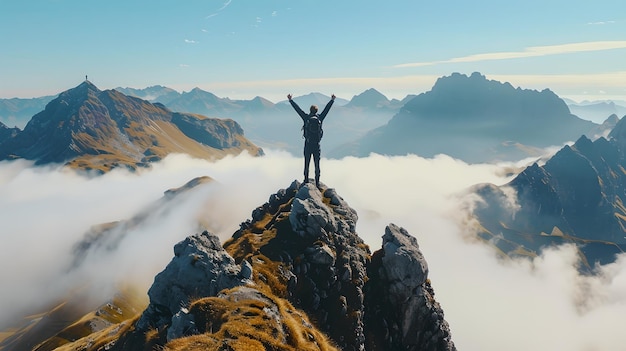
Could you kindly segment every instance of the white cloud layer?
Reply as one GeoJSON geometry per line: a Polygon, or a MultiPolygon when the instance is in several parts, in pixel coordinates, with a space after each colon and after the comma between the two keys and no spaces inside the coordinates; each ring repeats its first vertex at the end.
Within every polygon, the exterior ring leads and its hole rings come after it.
{"type": "MultiPolygon", "coordinates": [[[[101,177],[88,179],[60,169],[32,169],[25,162],[0,163],[0,239],[4,249],[0,259],[0,324],[37,301],[63,294],[69,283],[96,278],[103,288],[121,279],[138,279],[146,292],[155,275],[171,260],[173,244],[197,231],[196,222],[210,223],[210,230],[225,240],[249,217],[253,209],[267,201],[270,195],[302,176],[302,159],[267,149],[267,157],[255,158],[244,155],[210,163],[181,156],[170,156],[150,170],[133,174],[117,170],[101,177]],[[91,225],[129,218],[148,208],[153,214],[144,224],[132,230],[113,255],[89,256],[82,270],[66,273],[72,246],[91,225]],[[166,189],[178,187],[196,176],[211,176],[216,182],[204,185],[175,203],[150,209],[166,189]]],[[[373,251],[379,249],[385,225],[392,222],[405,228],[416,237],[429,264],[431,281],[451,327],[453,339],[460,350],[621,350],[626,342],[626,334],[621,331],[626,313],[626,259],[622,257],[614,264],[604,267],[597,277],[582,276],[575,270],[575,250],[571,247],[554,248],[533,261],[499,261],[488,247],[467,242],[458,223],[463,217],[463,192],[469,186],[484,182],[503,184],[510,179],[502,176],[504,168],[513,165],[472,165],[444,156],[427,159],[415,156],[387,157],[373,155],[367,158],[346,158],[342,160],[322,160],[322,182],[334,188],[359,214],[357,230],[373,251]]]]}

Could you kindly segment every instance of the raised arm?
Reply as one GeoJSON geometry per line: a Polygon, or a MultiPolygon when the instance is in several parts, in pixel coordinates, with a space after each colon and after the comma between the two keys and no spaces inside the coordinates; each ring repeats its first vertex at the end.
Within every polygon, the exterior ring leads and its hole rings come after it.
{"type": "Polygon", "coordinates": [[[322,120],[323,121],[332,106],[334,101],[336,97],[333,93],[331,96],[331,100],[329,101],[320,115],[320,120],[322,120]]]}
{"type": "Polygon", "coordinates": [[[308,115],[292,100],[292,95],[290,94],[287,95],[288,99],[288,100],[291,105],[302,119],[305,121],[308,115]]]}

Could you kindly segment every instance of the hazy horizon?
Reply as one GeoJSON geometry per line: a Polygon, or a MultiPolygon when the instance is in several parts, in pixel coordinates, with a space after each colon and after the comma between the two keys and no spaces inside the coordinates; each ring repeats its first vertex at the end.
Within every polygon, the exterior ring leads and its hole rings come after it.
{"type": "MultiPolygon", "coordinates": [[[[268,91],[266,95],[261,91],[254,91],[248,94],[219,95],[221,90],[211,90],[198,86],[182,89],[162,84],[157,84],[145,86],[126,86],[122,85],[107,87],[102,87],[93,82],[100,90],[117,89],[130,89],[143,90],[149,88],[160,86],[166,88],[172,89],[180,94],[188,93],[197,88],[215,95],[219,98],[227,98],[233,100],[251,100],[257,97],[261,97],[266,99],[275,104],[287,100],[286,96],[293,90],[299,91],[299,94],[292,94],[295,96],[305,96],[311,94],[321,94],[327,96],[334,94],[339,98],[349,101],[354,97],[370,89],[374,89],[382,94],[389,100],[401,100],[409,96],[429,92],[438,78],[448,76],[454,73],[460,73],[469,76],[472,72],[451,72],[448,74],[435,77],[420,77],[421,82],[420,86],[423,90],[415,91],[408,89],[398,91],[396,87],[390,88],[391,93],[380,89],[375,86],[362,85],[361,90],[344,91],[344,94],[334,93],[332,88],[330,91],[314,90],[306,91],[299,88],[290,90],[288,85],[284,86],[284,91],[268,91]],[[432,84],[428,86],[428,79],[432,79],[432,84]]],[[[534,87],[529,88],[524,86],[515,86],[516,88],[534,90],[540,91],[546,89],[551,90],[561,98],[570,100],[577,104],[582,104],[592,102],[612,101],[621,105],[626,105],[626,95],[589,95],[585,94],[579,95],[561,95],[548,86],[540,86],[537,84],[532,84],[534,87]]],[[[59,88],[62,90],[54,91],[39,91],[41,95],[29,95],[0,97],[0,99],[33,99],[45,97],[55,97],[64,91],[74,88],[84,81],[84,77],[83,80],[77,79],[75,85],[59,88]]],[[[494,77],[486,76],[487,79],[499,81],[503,83],[510,82],[497,79],[505,79],[511,77],[494,77]]],[[[37,94],[37,90],[35,89],[29,92],[37,94]]],[[[370,80],[374,82],[377,80],[370,80]]]]}

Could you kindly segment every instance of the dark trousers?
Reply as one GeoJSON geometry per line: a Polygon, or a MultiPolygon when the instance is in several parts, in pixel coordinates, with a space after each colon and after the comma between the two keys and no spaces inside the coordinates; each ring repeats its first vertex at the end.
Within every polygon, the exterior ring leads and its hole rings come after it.
{"type": "Polygon", "coordinates": [[[309,177],[309,168],[311,157],[312,155],[314,160],[315,172],[315,181],[319,186],[320,170],[320,146],[319,142],[317,143],[305,143],[304,152],[304,177],[306,182],[309,177]]]}

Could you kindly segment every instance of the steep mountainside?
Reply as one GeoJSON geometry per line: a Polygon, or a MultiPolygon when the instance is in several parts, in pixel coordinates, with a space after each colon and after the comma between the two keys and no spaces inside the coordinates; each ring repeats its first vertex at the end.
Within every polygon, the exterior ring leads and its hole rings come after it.
{"type": "Polygon", "coordinates": [[[118,166],[136,168],[161,159],[169,153],[184,153],[200,158],[212,159],[246,150],[256,156],[263,152],[243,136],[243,129],[233,120],[210,119],[203,116],[173,112],[163,106],[127,96],[115,90],[101,91],[87,80],[77,87],[64,92],[45,106],[45,110],[35,115],[20,134],[0,145],[0,160],[22,158],[33,160],[38,164],[63,163],[80,169],[106,171],[118,166]]]}
{"type": "Polygon", "coordinates": [[[624,204],[626,197],[626,121],[622,118],[609,135],[609,140],[602,138],[592,141],[583,136],[572,146],[565,146],[542,166],[535,164],[527,168],[508,184],[502,187],[487,184],[477,186],[475,190],[486,202],[479,205],[475,213],[483,227],[480,235],[485,239],[493,240],[494,244],[506,253],[535,255],[543,246],[569,242],[577,245],[589,268],[596,262],[605,263],[612,262],[616,253],[624,252],[626,248],[626,208],[624,204]],[[517,194],[518,207],[512,206],[505,197],[508,188],[512,188],[517,194]]]}
{"type": "Polygon", "coordinates": [[[6,125],[1,122],[0,123],[0,144],[14,137],[21,132],[18,128],[14,127],[12,128],[7,127],[6,125]]]}
{"type": "Polygon", "coordinates": [[[455,350],[449,328],[428,277],[428,267],[415,238],[393,223],[385,229],[382,248],[372,254],[355,231],[357,214],[332,188],[321,189],[294,181],[290,186],[270,196],[269,201],[253,211],[252,218],[242,223],[231,239],[221,245],[217,237],[207,232],[193,235],[175,245],[173,259],[157,277],[148,292],[150,303],[140,315],[117,324],[86,328],[83,335],[72,334],[73,340],[56,338],[56,345],[46,340],[38,350],[193,350],[455,350]]]}
{"type": "Polygon", "coordinates": [[[574,140],[595,126],[592,122],[583,120],[571,114],[565,103],[549,90],[539,91],[517,89],[509,84],[490,80],[478,73],[467,76],[455,73],[450,76],[439,78],[431,90],[412,99],[385,125],[370,132],[364,137],[333,152],[333,156],[356,155],[365,156],[372,152],[395,155],[414,153],[428,158],[441,152],[471,162],[517,159],[533,154],[533,150],[574,140]]]}

